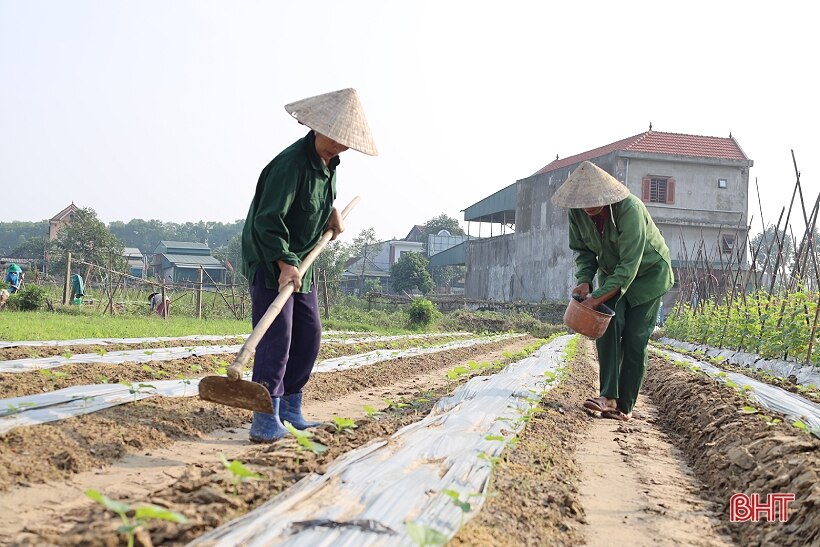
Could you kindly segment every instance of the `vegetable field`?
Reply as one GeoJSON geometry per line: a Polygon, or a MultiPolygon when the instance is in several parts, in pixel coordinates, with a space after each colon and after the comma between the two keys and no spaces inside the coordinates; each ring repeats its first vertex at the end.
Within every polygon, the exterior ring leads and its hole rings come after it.
{"type": "Polygon", "coordinates": [[[628,422],[602,419],[580,408],[582,400],[598,393],[594,345],[586,338],[564,334],[546,340],[518,334],[478,335],[463,332],[391,336],[326,332],[313,376],[305,390],[305,413],[327,424],[268,445],[252,445],[247,440],[251,413],[198,400],[197,383],[203,375],[223,374],[244,337],[7,342],[0,347],[0,539],[3,545],[471,545],[570,545],[615,543],[705,545],[808,545],[820,541],[818,405],[803,393],[787,392],[765,378],[742,377],[743,366],[669,341],[655,344],[636,418],[628,422]],[[788,523],[729,522],[729,498],[735,493],[795,493],[788,523]],[[783,405],[780,392],[794,399],[783,405]]]}

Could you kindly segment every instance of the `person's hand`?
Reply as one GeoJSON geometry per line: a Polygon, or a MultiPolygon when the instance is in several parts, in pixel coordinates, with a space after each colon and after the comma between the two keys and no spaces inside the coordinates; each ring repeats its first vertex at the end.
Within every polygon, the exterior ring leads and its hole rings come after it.
{"type": "Polygon", "coordinates": [[[277,261],[280,271],[280,275],[278,279],[279,287],[280,291],[290,283],[293,283],[294,293],[300,289],[302,282],[302,274],[297,267],[282,261],[277,261]]]}
{"type": "Polygon", "coordinates": [[[333,234],[330,240],[335,240],[344,230],[344,225],[343,220],[338,210],[334,207],[332,211],[326,227],[325,231],[332,230],[333,234]]]}
{"type": "Polygon", "coordinates": [[[571,290],[572,296],[581,301],[584,301],[587,297],[591,290],[589,283],[582,283],[571,290]]]}

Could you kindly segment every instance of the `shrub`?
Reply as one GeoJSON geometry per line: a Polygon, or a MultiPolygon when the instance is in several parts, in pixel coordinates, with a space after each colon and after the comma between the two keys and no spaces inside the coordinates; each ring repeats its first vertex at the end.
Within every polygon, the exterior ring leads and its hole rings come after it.
{"type": "Polygon", "coordinates": [[[439,314],[438,310],[430,300],[423,298],[415,298],[409,307],[408,313],[409,317],[409,323],[412,328],[421,328],[429,326],[436,318],[439,314]]]}
{"type": "Polygon", "coordinates": [[[21,311],[34,311],[39,309],[45,304],[46,290],[40,286],[34,285],[27,285],[19,291],[13,294],[9,299],[9,304],[14,308],[21,311]]]}

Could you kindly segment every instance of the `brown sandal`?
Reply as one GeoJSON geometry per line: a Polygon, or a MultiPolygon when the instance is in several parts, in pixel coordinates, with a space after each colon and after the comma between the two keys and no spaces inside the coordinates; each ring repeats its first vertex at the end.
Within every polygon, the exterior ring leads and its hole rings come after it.
{"type": "Polygon", "coordinates": [[[597,412],[604,412],[614,410],[616,408],[607,406],[607,398],[603,396],[599,396],[599,397],[587,399],[583,404],[583,408],[597,412]]]}
{"type": "Polygon", "coordinates": [[[621,421],[629,421],[632,417],[631,413],[625,413],[617,409],[609,409],[602,412],[602,417],[604,418],[613,419],[621,421]]]}

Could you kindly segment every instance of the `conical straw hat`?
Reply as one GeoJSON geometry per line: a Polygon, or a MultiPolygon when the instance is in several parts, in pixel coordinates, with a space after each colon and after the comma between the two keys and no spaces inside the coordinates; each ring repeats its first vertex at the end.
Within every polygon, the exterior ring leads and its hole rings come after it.
{"type": "Polygon", "coordinates": [[[349,148],[354,149],[368,155],[376,156],[378,152],[356,91],[352,87],[308,98],[285,105],[285,110],[301,123],[321,134],[349,148]]]}
{"type": "Polygon", "coordinates": [[[622,201],[631,193],[627,187],[605,171],[589,161],[584,161],[555,192],[551,199],[552,203],[558,206],[570,208],[591,208],[604,206],[622,201]]]}

